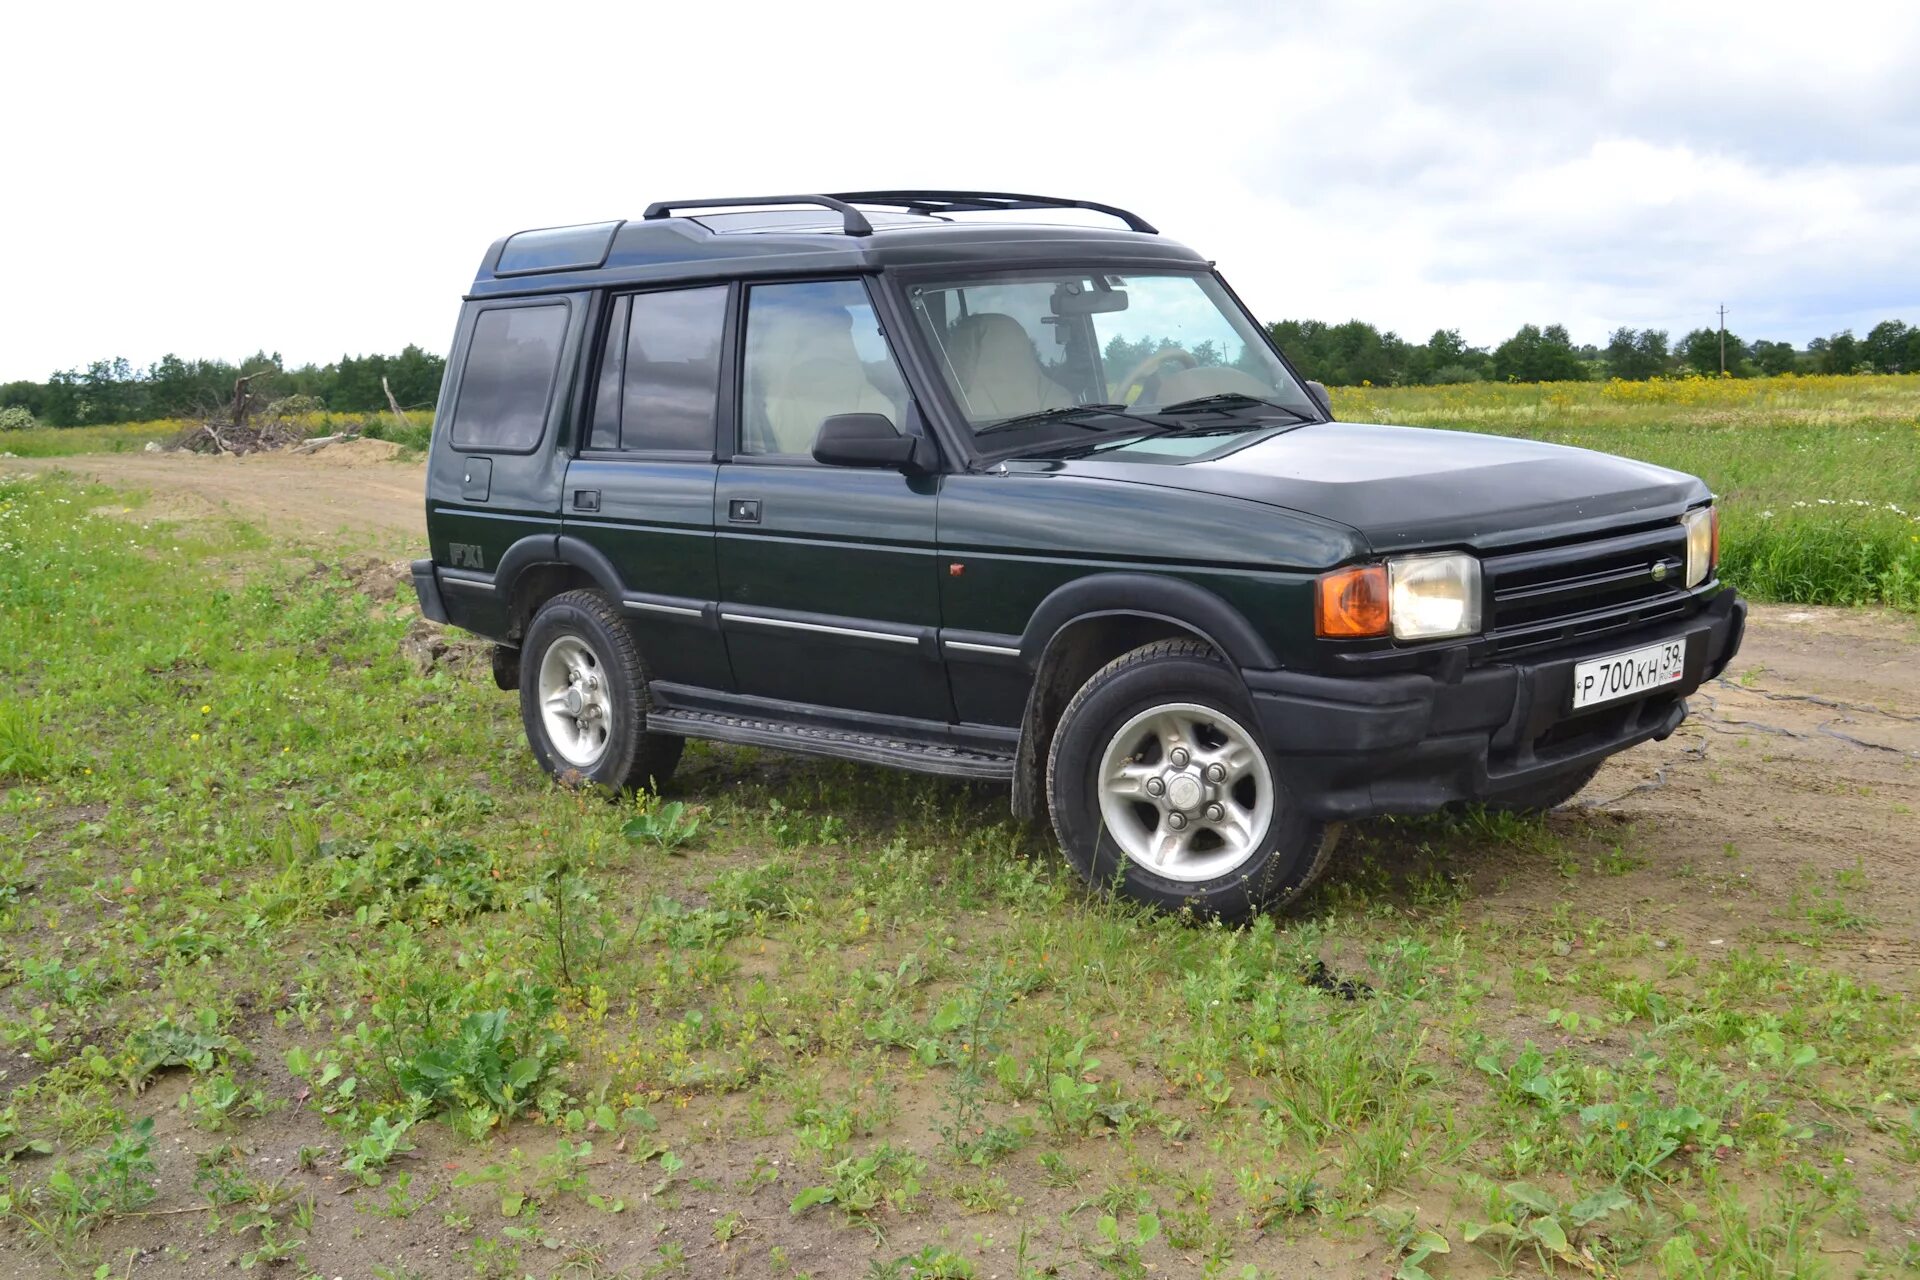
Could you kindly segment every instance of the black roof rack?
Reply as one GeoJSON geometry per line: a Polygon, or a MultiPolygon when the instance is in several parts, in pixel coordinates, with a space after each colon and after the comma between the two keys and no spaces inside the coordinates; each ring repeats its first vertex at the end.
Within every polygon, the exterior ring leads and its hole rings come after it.
{"type": "Polygon", "coordinates": [[[1103,213],[1121,220],[1133,231],[1158,235],[1157,228],[1132,212],[1104,203],[1012,193],[950,190],[879,190],[837,193],[824,199],[827,203],[836,202],[889,205],[924,214],[1054,208],[1075,208],[1103,213]]]}
{"type": "Polygon", "coordinates": [[[653,221],[674,216],[675,211],[763,205],[812,205],[839,212],[846,235],[872,236],[873,226],[854,204],[888,205],[918,214],[939,215],[951,213],[1060,208],[1082,209],[1107,214],[1124,222],[1132,231],[1158,235],[1157,228],[1129,210],[1098,202],[1009,193],[947,190],[880,190],[850,193],[766,196],[655,202],[647,207],[643,218],[653,221]]]}
{"type": "Polygon", "coordinates": [[[656,202],[648,206],[643,216],[647,221],[672,217],[675,210],[719,208],[723,207],[791,204],[812,205],[831,209],[841,213],[844,233],[854,236],[871,236],[874,228],[862,214],[843,199],[825,195],[782,195],[739,198],[656,202]]]}

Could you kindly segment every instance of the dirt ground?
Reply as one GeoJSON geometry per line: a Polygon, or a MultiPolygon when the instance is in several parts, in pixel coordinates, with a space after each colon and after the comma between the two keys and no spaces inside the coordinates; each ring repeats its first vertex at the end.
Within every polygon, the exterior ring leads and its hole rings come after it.
{"type": "MultiPolygon", "coordinates": [[[[1755,605],[1742,652],[1724,677],[1694,698],[1691,718],[1672,739],[1618,756],[1574,804],[1623,818],[1641,840],[1658,840],[1661,864],[1694,866],[1700,893],[1642,905],[1676,923],[1695,916],[1707,931],[1724,930],[1742,898],[1773,903],[1814,879],[1858,866],[1866,873],[1878,913],[1869,932],[1852,941],[1866,975],[1898,989],[1912,989],[1920,945],[1920,664],[1920,619],[1882,610],[1755,605]]],[[[11,467],[69,471],[113,486],[145,490],[155,512],[187,520],[221,514],[297,525],[302,533],[383,543],[424,543],[424,461],[397,461],[393,445],[367,439],[303,456],[268,454],[226,459],[192,455],[108,454],[10,462],[11,467]]],[[[1539,902],[1518,900],[1504,905],[1519,914],[1538,911],[1539,902]]],[[[1498,892],[1484,905],[1497,912],[1502,906],[1498,892]]],[[[1627,878],[1621,890],[1636,893],[1637,878],[1627,878]]]]}
{"type": "Polygon", "coordinates": [[[398,446],[364,438],[307,455],[273,453],[220,457],[183,453],[96,454],[54,458],[9,460],[6,465],[15,470],[64,471],[121,489],[144,490],[149,496],[149,510],[168,517],[194,519],[225,513],[245,519],[297,525],[301,532],[324,536],[346,532],[356,537],[404,534],[424,545],[424,461],[397,462],[398,446]]]}

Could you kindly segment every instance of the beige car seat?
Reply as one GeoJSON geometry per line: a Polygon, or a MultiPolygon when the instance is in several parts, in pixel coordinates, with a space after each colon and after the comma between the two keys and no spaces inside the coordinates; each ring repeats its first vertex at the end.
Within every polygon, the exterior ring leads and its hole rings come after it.
{"type": "Polygon", "coordinates": [[[1075,402],[1069,392],[1046,373],[1030,337],[1017,320],[1003,313],[983,312],[964,317],[951,328],[946,349],[969,418],[977,421],[1014,416],[1049,408],[1072,406],[1075,402]]]}
{"type": "Polygon", "coordinates": [[[837,414],[868,412],[884,414],[898,422],[898,406],[869,379],[852,338],[852,318],[844,308],[775,306],[752,312],[747,335],[746,440],[751,453],[810,455],[822,421],[837,414]]]}

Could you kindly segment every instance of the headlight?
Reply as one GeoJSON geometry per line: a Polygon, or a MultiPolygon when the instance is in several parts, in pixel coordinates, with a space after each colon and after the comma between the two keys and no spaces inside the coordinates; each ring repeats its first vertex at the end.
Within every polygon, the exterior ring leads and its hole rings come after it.
{"type": "Polygon", "coordinates": [[[1387,562],[1389,581],[1389,610],[1394,638],[1405,640],[1442,638],[1477,633],[1481,624],[1481,577],[1479,560],[1468,554],[1446,554],[1392,559],[1387,562]]]}
{"type": "Polygon", "coordinates": [[[1686,576],[1685,584],[1689,589],[1699,585],[1710,577],[1717,563],[1719,538],[1717,508],[1710,505],[1687,512],[1682,520],[1687,536],[1686,576]]]}
{"type": "Polygon", "coordinates": [[[1383,564],[1357,565],[1324,575],[1317,584],[1316,632],[1319,636],[1337,638],[1393,637],[1404,640],[1434,639],[1473,634],[1481,628],[1481,565],[1472,555],[1450,553],[1394,558],[1383,564]]]}

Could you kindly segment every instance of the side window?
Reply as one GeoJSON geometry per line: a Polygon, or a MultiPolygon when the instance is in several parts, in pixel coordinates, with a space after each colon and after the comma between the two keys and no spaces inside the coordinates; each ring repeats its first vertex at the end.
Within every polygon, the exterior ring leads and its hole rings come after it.
{"type": "Polygon", "coordinates": [[[567,326],[568,308],[563,304],[491,309],[477,316],[467,353],[450,431],[451,442],[457,449],[523,452],[533,449],[543,433],[567,326]]]}
{"type": "Polygon", "coordinates": [[[594,449],[713,451],[716,410],[727,295],[725,285],[624,296],[613,302],[602,359],[589,444],[594,449]]]}
{"type": "Polygon", "coordinates": [[[589,447],[596,450],[613,450],[619,448],[621,421],[621,386],[627,337],[630,298],[622,297],[615,300],[611,307],[606,339],[600,364],[589,447]]]}
{"type": "Polygon", "coordinates": [[[883,414],[902,427],[909,395],[888,347],[865,287],[857,280],[755,286],[748,297],[740,452],[748,455],[809,456],[821,422],[837,414],[866,412],[883,414]]]}

